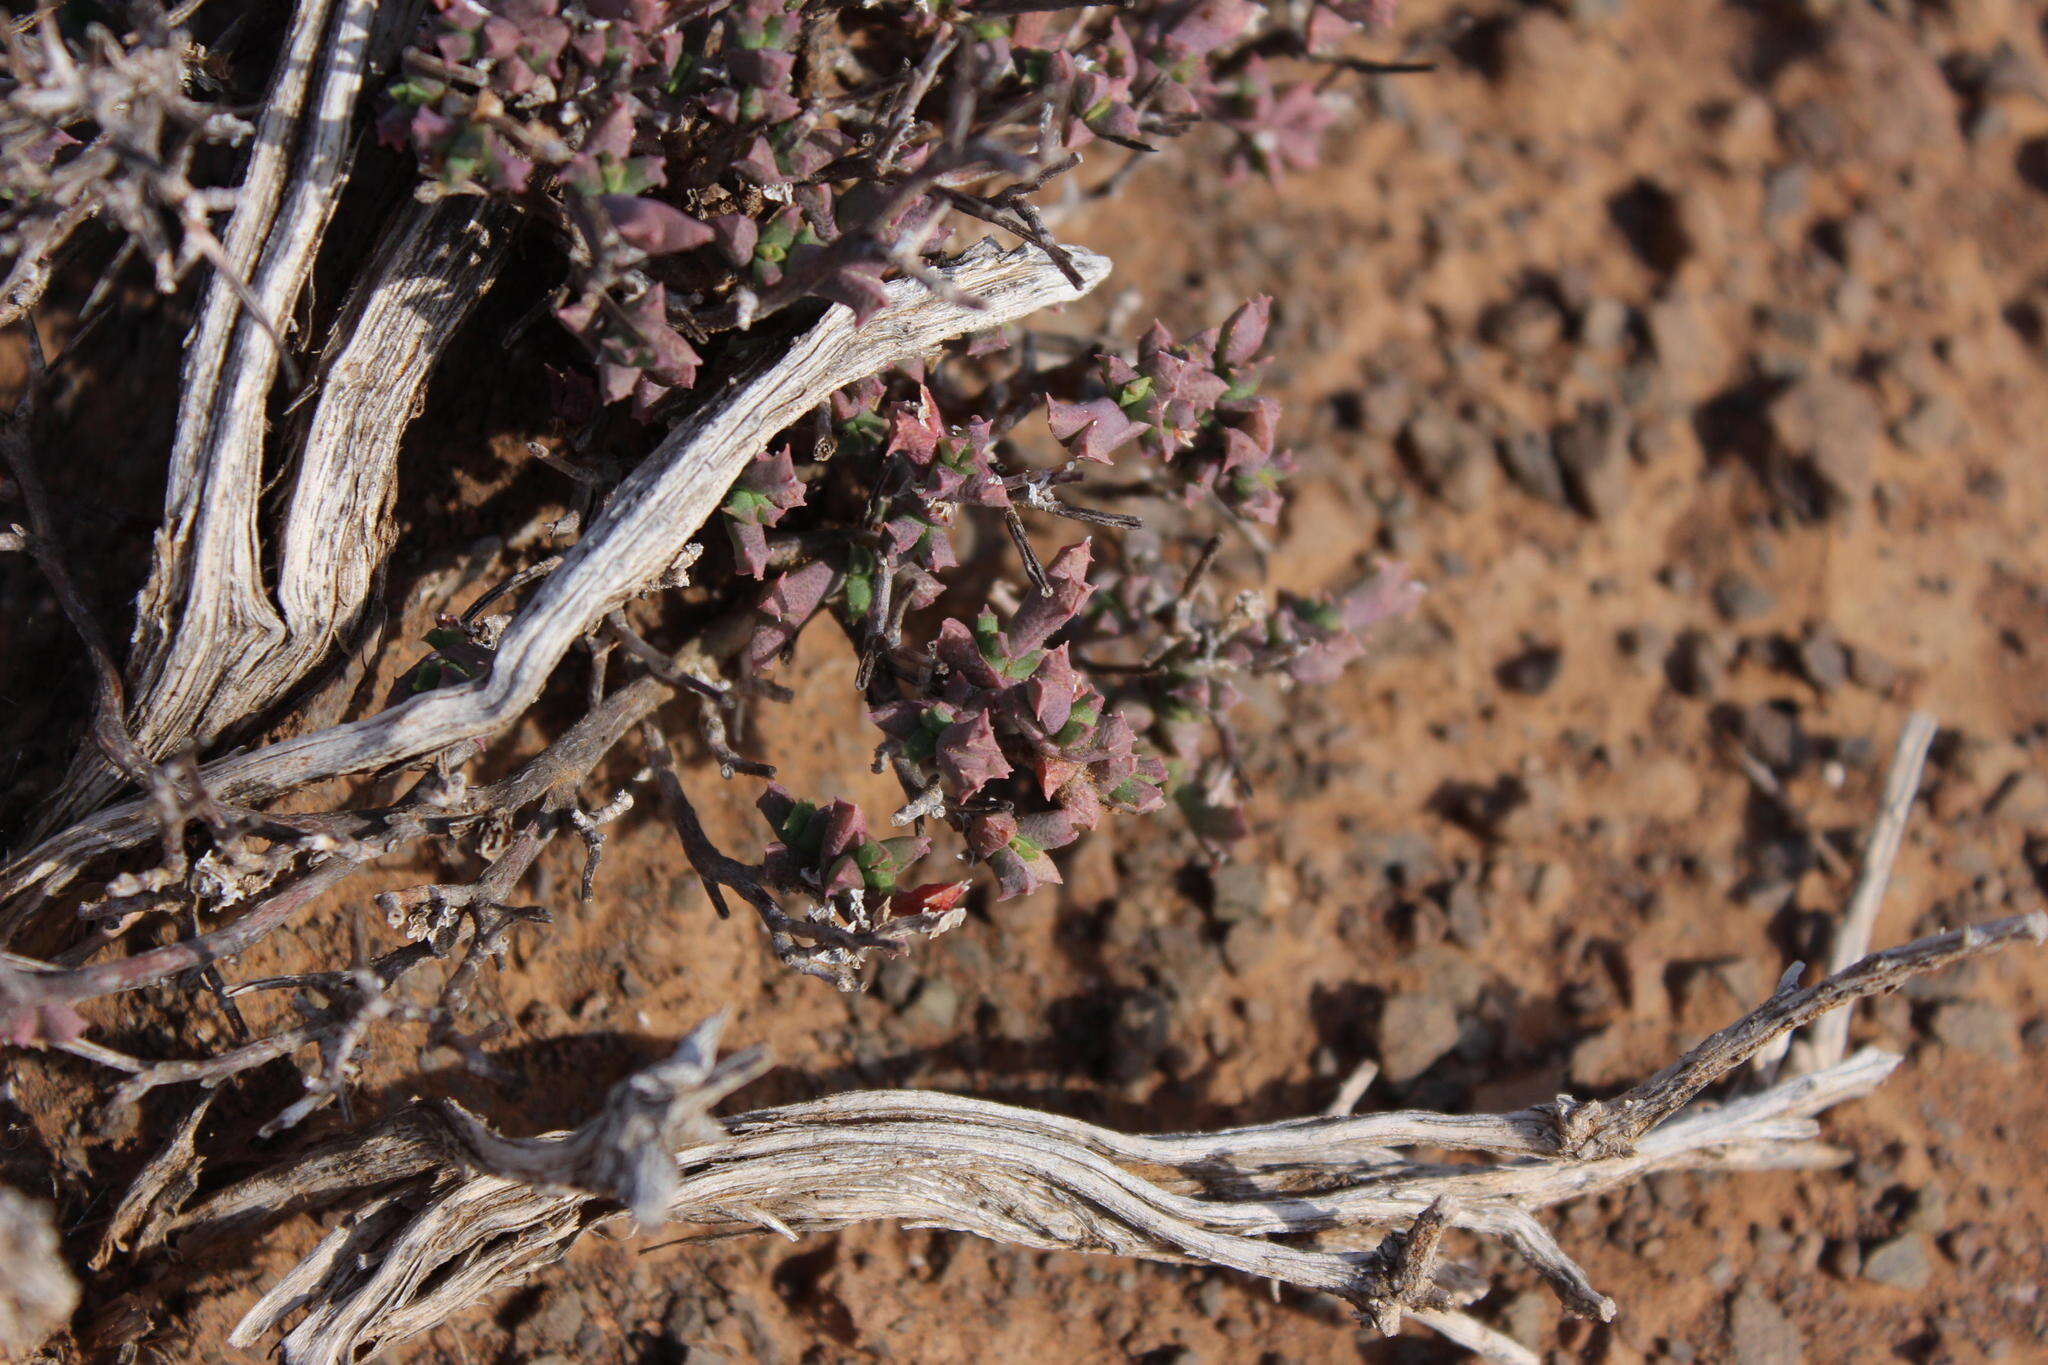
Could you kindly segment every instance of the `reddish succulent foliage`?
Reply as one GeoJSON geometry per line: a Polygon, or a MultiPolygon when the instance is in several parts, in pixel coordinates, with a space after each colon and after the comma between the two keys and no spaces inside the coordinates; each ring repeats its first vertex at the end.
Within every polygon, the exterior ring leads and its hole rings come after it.
{"type": "MultiPolygon", "coordinates": [[[[1418,591],[1397,568],[1332,601],[1285,597],[1265,608],[1238,597],[1218,616],[1156,532],[1130,529],[1137,519],[1063,503],[1054,488],[1088,491],[1085,473],[1128,456],[1146,477],[1136,486],[1167,502],[1167,519],[1199,518],[1201,506],[1271,522],[1281,509],[1276,403],[1255,393],[1272,307],[1260,298],[1183,344],[1155,324],[1130,360],[1104,355],[1087,375],[1013,372],[1014,355],[991,363],[1010,389],[1027,393],[1080,380],[1109,388],[1107,395],[1048,400],[1048,428],[1070,457],[1056,469],[1033,468],[1027,407],[1012,405],[1007,427],[984,417],[949,423],[929,382],[874,380],[838,395],[831,409],[830,461],[796,462],[787,446],[757,460],[727,502],[736,567],[757,577],[767,563],[787,564],[760,593],[744,658],[752,669],[770,670],[811,619],[830,614],[864,649],[870,717],[883,736],[880,752],[913,798],[910,814],[944,818],[1009,897],[1060,879],[1051,856],[1113,811],[1148,812],[1173,802],[1213,851],[1243,835],[1242,785],[1228,751],[1236,679],[1271,675],[1295,683],[1323,682],[1360,654],[1375,627],[1411,609],[1418,591]],[[1032,570],[1032,588],[1009,608],[927,613],[947,595],[963,557],[954,540],[1017,518],[1020,511],[1057,512],[1124,533],[1075,541],[1032,570]]],[[[842,892],[857,883],[843,861],[825,867],[803,862],[815,886],[842,892]]],[[[865,828],[856,811],[833,805],[845,828],[865,828]]],[[[843,860],[845,838],[818,856],[843,860]]],[[[787,818],[780,803],[769,815],[781,830],[787,818]]]]}
{"type": "MultiPolygon", "coordinates": [[[[645,414],[719,362],[720,338],[808,298],[847,306],[861,322],[884,303],[887,277],[922,272],[959,216],[995,222],[1061,258],[1029,196],[1101,146],[1145,150],[1204,123],[1221,131],[1233,167],[1269,174],[1310,164],[1334,115],[1324,69],[1280,62],[1384,17],[1380,3],[1273,8],[1241,0],[1179,0],[1065,11],[944,3],[825,4],[822,0],[436,0],[383,121],[386,137],[414,148],[433,193],[478,192],[512,198],[556,228],[571,266],[555,314],[584,344],[595,379],[559,387],[570,423],[623,399],[645,414]]],[[[736,574],[761,581],[739,659],[752,674],[771,673],[812,620],[829,616],[858,644],[866,703],[920,830],[914,839],[868,840],[863,815],[841,801],[813,808],[774,788],[762,805],[779,838],[768,859],[773,879],[822,898],[894,891],[898,874],[925,851],[923,821],[942,818],[1010,896],[1059,878],[1051,856],[1113,811],[1148,812],[1173,801],[1212,848],[1242,834],[1241,789],[1225,719],[1245,675],[1324,679],[1360,650],[1362,634],[1411,600],[1397,579],[1332,602],[1296,600],[1211,618],[1187,579],[1186,545],[1147,532],[1074,541],[1041,567],[1021,516],[1048,512],[1127,532],[1138,518],[1075,506],[1058,489],[1087,491],[1086,472],[1138,451],[1123,472],[1185,519],[1277,520],[1291,457],[1277,445],[1278,406],[1259,392],[1272,301],[1256,298],[1213,329],[1180,340],[1157,323],[1134,346],[1036,373],[984,341],[965,355],[988,382],[979,397],[949,370],[943,387],[914,369],[841,392],[820,424],[757,458],[727,496],[724,521],[736,574]],[[1001,528],[1028,554],[1031,588],[1004,611],[970,602],[939,610],[973,544],[1001,528]],[[1037,394],[1064,464],[1033,464],[1045,441],[1020,429],[1037,394]]]]}
{"type": "Polygon", "coordinates": [[[1049,397],[1048,419],[1054,434],[1076,458],[1107,464],[1110,453],[1130,440],[1169,466],[1191,502],[1212,493],[1234,511],[1263,522],[1274,522],[1280,507],[1279,483],[1291,464],[1290,456],[1276,448],[1278,404],[1256,394],[1263,365],[1260,353],[1270,321],[1271,299],[1262,296],[1239,308],[1223,326],[1177,344],[1164,326],[1156,323],[1139,344],[1135,361],[1111,354],[1098,358],[1098,376],[1106,395],[1073,404],[1049,397]]]}
{"type": "Polygon", "coordinates": [[[883,279],[941,248],[952,213],[983,219],[1044,240],[1028,196],[1100,144],[1147,150],[1204,122],[1228,130],[1232,165],[1265,173],[1312,164],[1334,113],[1320,79],[1278,76],[1261,51],[1322,49],[1353,27],[1384,19],[1384,3],[1311,5],[1302,31],[1252,0],[1154,0],[1115,7],[1003,14],[1008,7],[894,2],[853,7],[819,0],[434,0],[380,125],[386,141],[414,149],[433,193],[478,192],[509,197],[549,217],[569,241],[572,270],[557,316],[587,346],[607,402],[632,397],[642,410],[695,381],[702,340],[810,297],[845,304],[863,319],[881,305],[883,279]]]}

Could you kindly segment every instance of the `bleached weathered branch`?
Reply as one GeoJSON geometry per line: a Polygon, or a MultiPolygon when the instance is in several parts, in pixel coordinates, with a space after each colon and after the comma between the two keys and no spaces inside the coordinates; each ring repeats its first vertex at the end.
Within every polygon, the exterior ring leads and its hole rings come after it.
{"type": "MultiPolygon", "coordinates": [[[[265,590],[259,520],[269,393],[282,364],[282,328],[311,275],[318,246],[345,178],[352,119],[365,71],[376,0],[300,0],[223,242],[226,268],[212,279],[185,357],[167,484],[165,522],[156,535],[153,570],[139,602],[129,672],[132,696],[131,726],[144,753],[158,759],[202,731],[215,692],[252,652],[272,648],[285,629],[265,590]]],[[[96,755],[88,755],[51,808],[59,816],[88,809],[115,788],[118,775],[96,755]]]]}
{"type": "MultiPolygon", "coordinates": [[[[1856,886],[1830,949],[1829,970],[1842,971],[1867,953],[1913,804],[1917,798],[1927,756],[1939,727],[1933,714],[1914,710],[1903,727],[1887,777],[1879,815],[1869,837],[1856,886]]],[[[1795,1063],[1795,1070],[1814,1070],[1834,1064],[1847,1052],[1848,1015],[1836,1014],[1819,1019],[1795,1063]]]]}
{"type": "Polygon", "coordinates": [[[442,353],[502,265],[513,233],[513,214],[497,202],[473,197],[408,205],[346,307],[335,332],[346,339],[324,369],[278,542],[278,600],[288,635],[283,646],[249,665],[237,679],[233,706],[214,715],[216,724],[258,712],[303,678],[328,652],[361,612],[394,538],[391,522],[400,444],[442,353]]]}
{"type": "MultiPolygon", "coordinates": [[[[1535,1264],[1572,1311],[1605,1320],[1615,1311],[1533,1214],[1537,1209],[1623,1186],[1661,1170],[1799,1169],[1838,1164],[1846,1155],[1818,1141],[1814,1115],[1879,1085],[1899,1059],[1875,1049],[1720,1106],[1667,1104],[1706,1074],[1725,1075],[1783,1030],[1968,954],[2048,934],[2048,916],[2033,915],[1916,942],[1871,957],[1803,992],[1782,992],[1656,1077],[1609,1105],[1547,1106],[1482,1120],[1420,1114],[1318,1118],[1205,1134],[1145,1137],[988,1101],[919,1092],[863,1092],[727,1118],[722,1135],[677,1150],[667,1215],[699,1238],[766,1229],[789,1236],[879,1219],[963,1231],[1012,1244],[1214,1265],[1341,1297],[1385,1328],[1407,1314],[1503,1361],[1530,1359],[1519,1347],[1456,1310],[1474,1296],[1470,1273],[1438,1261],[1445,1230],[1500,1239],[1535,1264]],[[1573,1130],[1573,1113],[1611,1117],[1600,1142],[1573,1130]],[[1435,1154],[1449,1150],[1492,1158],[1451,1164],[1435,1154]],[[1641,1122],[1623,1151],[1616,1137],[1641,1122]]],[[[432,1110],[415,1110],[353,1140],[227,1189],[173,1222],[196,1235],[265,1207],[304,1206],[353,1189],[391,1190],[340,1225],[244,1317],[232,1340],[245,1347],[297,1310],[308,1310],[283,1343],[292,1365],[337,1362],[428,1329],[456,1310],[553,1262],[589,1226],[618,1216],[622,1186],[590,1178],[592,1149],[623,1133],[640,1152],[649,1128],[620,1122],[639,1102],[628,1085],[575,1134],[505,1140],[465,1113],[454,1124],[432,1110]]],[[[655,1087],[663,1114],[689,1102],[668,1077],[655,1087]]],[[[719,1070],[693,1054],[689,1072],[718,1087],[719,1070]]]]}
{"type": "MultiPolygon", "coordinates": [[[[1077,249],[1068,255],[1084,281],[1076,288],[1053,262],[1032,248],[1003,252],[984,242],[944,271],[952,287],[978,301],[978,307],[951,302],[912,280],[888,285],[890,304],[862,325],[840,304],[782,350],[764,356],[675,429],[618,488],[601,516],[505,629],[490,673],[475,682],[433,690],[370,718],[306,734],[206,765],[200,776],[220,800],[257,804],[327,777],[380,768],[499,733],[526,711],[564,655],[612,609],[660,581],[722,499],[734,478],[773,436],[841,388],[965,334],[998,326],[1083,295],[1109,274],[1108,260],[1077,249]]],[[[0,873],[0,899],[62,885],[90,858],[144,841],[155,830],[151,807],[133,800],[88,818],[46,841],[0,873]]]]}

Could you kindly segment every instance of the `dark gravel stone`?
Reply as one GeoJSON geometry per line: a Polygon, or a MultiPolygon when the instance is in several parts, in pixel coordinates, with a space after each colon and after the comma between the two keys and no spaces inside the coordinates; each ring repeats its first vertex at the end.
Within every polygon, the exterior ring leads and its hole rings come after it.
{"type": "Polygon", "coordinates": [[[1399,994],[1386,1002],[1379,1024],[1377,1050],[1384,1077],[1393,1084],[1404,1084],[1422,1075],[1459,1041],[1459,1026],[1455,1006],[1447,996],[1434,993],[1416,992],[1399,994]]]}
{"type": "Polygon", "coordinates": [[[1553,441],[1554,455],[1572,500],[1581,512],[1596,519],[1610,518],[1623,510],[1629,496],[1628,425],[1609,404],[1592,404],[1582,408],[1575,420],[1558,430],[1553,441]]]}
{"type": "Polygon", "coordinates": [[[1608,350],[1620,345],[1626,338],[1631,315],[1626,304],[1615,298],[1603,296],[1591,300],[1580,315],[1578,323],[1578,339],[1581,345],[1593,349],[1608,350]]]}
{"type": "Polygon", "coordinates": [[[1456,510],[1469,511],[1483,504],[1493,476],[1485,456],[1486,437],[1472,426],[1433,410],[1413,416],[1401,431],[1400,452],[1428,490],[1456,510]]]}
{"type": "Polygon", "coordinates": [[[1569,504],[1564,476],[1546,432],[1526,428],[1510,432],[1497,443],[1500,461],[1512,479],[1527,492],[1540,499],[1561,506],[1569,504]]]}
{"type": "Polygon", "coordinates": [[[1796,656],[1801,673],[1816,687],[1823,691],[1833,691],[1842,687],[1848,680],[1850,672],[1849,651],[1826,622],[1809,625],[1796,649],[1796,656]]]}
{"type": "Polygon", "coordinates": [[[1210,874],[1211,913],[1219,922],[1230,923],[1261,916],[1265,913],[1268,883],[1267,869],[1259,862],[1245,861],[1231,863],[1212,870],[1210,874]]]}
{"type": "Polygon", "coordinates": [[[1710,591],[1717,611],[1728,621],[1737,623],[1751,621],[1767,615],[1776,607],[1776,601],[1773,595],[1747,575],[1739,571],[1729,571],[1719,576],[1710,591]]]}
{"type": "Polygon", "coordinates": [[[1731,1359],[1738,1365],[1799,1365],[1804,1360],[1803,1341],[1797,1328],[1778,1306],[1753,1285],[1746,1287],[1732,1299],[1729,1309],[1729,1328],[1731,1359]]]}
{"type": "Polygon", "coordinates": [[[1929,1020],[1929,1032],[1940,1045],[1959,1049],[1974,1055],[2005,1061],[2014,1060],[2018,1054],[2015,1046],[2016,1030],[2009,1012],[1993,1002],[1978,1000],[1951,1000],[1936,1006],[1929,1020]]]}
{"type": "Polygon", "coordinates": [[[1482,322],[1482,332],[1489,343],[1522,359],[1532,359],[1542,355],[1557,345],[1563,336],[1564,320],[1553,301],[1540,293],[1530,292],[1488,311],[1482,322]]]}
{"type": "Polygon", "coordinates": [[[1718,693],[1725,679],[1728,663],[1728,651],[1722,641],[1706,632],[1694,630],[1681,634],[1666,660],[1667,678],[1675,689],[1688,696],[1708,698],[1718,693]]]}
{"type": "Polygon", "coordinates": [[[1562,650],[1554,645],[1533,645],[1502,663],[1495,670],[1496,680],[1506,690],[1527,695],[1540,695],[1550,689],[1561,672],[1562,650]]]}
{"type": "Polygon", "coordinates": [[[1750,707],[1742,713],[1740,729],[1743,742],[1752,754],[1775,772],[1785,775],[1796,771],[1806,760],[1808,745],[1796,712],[1787,706],[1767,703],[1750,707]]]}
{"type": "Polygon", "coordinates": [[[1928,1239],[1919,1233],[1909,1233],[1871,1247],[1863,1257],[1861,1271],[1865,1279],[1911,1293],[1916,1293],[1924,1289],[1932,1276],[1933,1267],[1928,1239]]]}
{"type": "Polygon", "coordinates": [[[1899,671],[1887,660],[1865,647],[1856,647],[1849,651],[1848,663],[1849,677],[1858,686],[1874,692],[1886,693],[1895,685],[1899,671]]]}

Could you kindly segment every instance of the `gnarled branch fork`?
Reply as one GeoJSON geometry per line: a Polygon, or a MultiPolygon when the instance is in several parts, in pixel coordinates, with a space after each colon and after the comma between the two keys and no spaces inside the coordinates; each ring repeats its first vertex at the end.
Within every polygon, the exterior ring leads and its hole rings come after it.
{"type": "MultiPolygon", "coordinates": [[[[968,333],[992,328],[1081,296],[1107,276],[1110,262],[1084,250],[1068,253],[1083,282],[1078,288],[1042,253],[1028,247],[1006,252],[984,242],[942,271],[951,287],[974,302],[954,302],[909,279],[888,286],[890,303],[862,326],[839,304],[786,347],[763,355],[669,434],[617,489],[606,509],[504,630],[490,673],[470,683],[434,690],[369,718],[313,732],[205,765],[200,778],[218,800],[254,805],[324,779],[405,762],[504,731],[531,705],[562,658],[614,608],[658,583],[721,501],[743,467],[779,432],[839,389],[968,333]]],[[[89,818],[48,839],[0,873],[0,900],[34,888],[48,894],[68,881],[91,858],[144,842],[155,828],[151,804],[132,800],[89,818]]]]}

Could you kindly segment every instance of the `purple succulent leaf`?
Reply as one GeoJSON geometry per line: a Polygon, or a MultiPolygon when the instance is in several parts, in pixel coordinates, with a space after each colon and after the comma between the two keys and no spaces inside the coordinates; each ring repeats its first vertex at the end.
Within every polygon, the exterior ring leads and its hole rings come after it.
{"type": "Polygon", "coordinates": [[[1071,663],[1068,646],[1064,644],[1048,651],[1036,671],[1025,685],[1033,719],[1049,735],[1056,735],[1066,726],[1078,695],[1084,685],[1084,679],[1071,663]]]}
{"type": "Polygon", "coordinates": [[[758,627],[745,652],[746,663],[755,670],[764,667],[794,641],[803,627],[822,605],[836,576],[829,563],[814,561],[778,576],[770,583],[757,608],[758,627]]]}
{"type": "Polygon", "coordinates": [[[726,57],[727,71],[740,87],[771,91],[785,90],[791,82],[796,62],[796,53],[772,50],[739,48],[729,52],[726,57]]]}
{"type": "Polygon", "coordinates": [[[728,518],[725,527],[734,552],[735,565],[742,574],[757,579],[765,577],[769,561],[769,550],[767,536],[761,525],[728,518]]]}
{"type": "Polygon", "coordinates": [[[1385,623],[1407,618],[1418,607],[1425,592],[1424,585],[1413,580],[1406,564],[1398,561],[1380,561],[1373,580],[1347,594],[1338,606],[1345,628],[1355,633],[1367,632],[1385,623]]]}
{"type": "Polygon", "coordinates": [[[1053,435],[1077,459],[1107,465],[1113,463],[1112,452],[1146,430],[1145,424],[1132,422],[1114,399],[1105,397],[1071,404],[1048,395],[1047,420],[1053,435]]]}
{"type": "Polygon", "coordinates": [[[1020,831],[1014,815],[1004,810],[975,815],[969,822],[965,832],[970,853],[977,858],[986,858],[995,851],[1007,845],[1020,831]]]}
{"type": "Polygon", "coordinates": [[[1006,634],[1013,658],[1043,647],[1051,636],[1073,619],[1094,589],[1086,580],[1092,552],[1092,542],[1086,538],[1060,550],[1045,569],[1052,590],[1049,595],[1035,591],[1019,608],[1010,621],[1006,634]]]}
{"type": "Polygon", "coordinates": [[[1030,894],[1045,886],[1061,884],[1062,879],[1055,865],[1042,849],[1019,842],[1019,846],[1004,845],[987,855],[985,861],[997,877],[999,892],[998,900],[1009,900],[1030,894]]]}
{"type": "MultiPolygon", "coordinates": [[[[1003,685],[1004,679],[983,655],[979,641],[969,627],[955,618],[949,618],[941,624],[934,650],[936,660],[980,688],[997,688],[1003,685]]],[[[995,638],[1008,654],[1007,643],[999,632],[995,638]]]]}
{"type": "Polygon", "coordinates": [[[1017,817],[1018,835],[1042,849],[1055,849],[1068,846],[1077,839],[1081,830],[1075,826],[1065,811],[1056,809],[1025,814],[1017,817]]]}
{"type": "Polygon", "coordinates": [[[865,817],[857,806],[842,799],[835,799],[826,809],[821,848],[821,859],[828,861],[843,856],[868,839],[865,817]]]}
{"type": "Polygon", "coordinates": [[[772,186],[786,183],[790,178],[781,168],[767,139],[763,136],[755,138],[744,155],[733,163],[734,169],[743,173],[750,181],[763,186],[772,186]]]}
{"type": "Polygon", "coordinates": [[[759,238],[759,226],[750,216],[734,213],[716,216],[710,222],[719,249],[733,265],[743,267],[752,261],[759,238]]]}
{"type": "Polygon", "coordinates": [[[635,133],[636,118],[639,112],[637,101],[622,96],[614,102],[583,143],[582,156],[593,158],[602,155],[623,159],[631,154],[635,133]]]}
{"type": "Polygon", "coordinates": [[[959,797],[971,796],[987,783],[1008,775],[1012,770],[1000,747],[988,711],[980,711],[949,726],[938,736],[936,759],[941,772],[959,797]]]}
{"type": "Polygon", "coordinates": [[[890,409],[887,453],[901,455],[920,468],[930,465],[947,433],[936,402],[926,386],[920,384],[917,403],[896,403],[890,409]]]}
{"type": "Polygon", "coordinates": [[[606,194],[597,199],[623,240],[652,256],[692,249],[713,240],[715,233],[709,226],[664,203],[644,198],[606,194]]]}
{"type": "Polygon", "coordinates": [[[1181,57],[1202,57],[1242,38],[1260,13],[1260,6],[1249,0],[1201,0],[1182,14],[1164,36],[1167,47],[1181,57]]]}
{"type": "Polygon", "coordinates": [[[852,310],[857,325],[863,325],[888,305],[888,292],[881,279],[886,267],[882,262],[855,262],[838,266],[810,290],[816,296],[845,305],[852,310]]]}
{"type": "MultiPolygon", "coordinates": [[[[22,1047],[62,1046],[83,1037],[88,1024],[73,1006],[62,1003],[35,1003],[12,1001],[0,993],[0,1041],[22,1047]]],[[[0,991],[4,991],[6,981],[0,976],[0,991]]]]}
{"type": "Polygon", "coordinates": [[[1242,368],[1250,364],[1258,357],[1270,325],[1272,299],[1270,295],[1259,295],[1240,306],[1223,324],[1215,351],[1218,368],[1228,371],[1242,368]]]}

